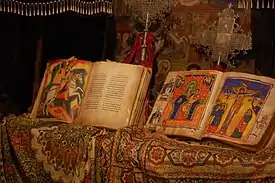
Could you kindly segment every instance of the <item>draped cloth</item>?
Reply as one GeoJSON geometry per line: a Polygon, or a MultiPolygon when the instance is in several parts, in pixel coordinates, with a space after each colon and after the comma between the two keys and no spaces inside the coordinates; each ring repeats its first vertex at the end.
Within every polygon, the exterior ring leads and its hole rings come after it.
{"type": "Polygon", "coordinates": [[[0,3],[0,11],[9,12],[18,14],[26,16],[44,16],[56,14],[71,11],[86,15],[91,15],[101,13],[105,13],[112,14],[112,0],[1,0],[0,3]]]}
{"type": "Polygon", "coordinates": [[[11,116],[0,122],[0,183],[98,183],[173,183],[177,182],[186,183],[255,183],[274,182],[275,178],[275,149],[270,149],[253,153],[242,151],[214,141],[202,141],[198,142],[186,141],[177,141],[166,137],[160,134],[152,134],[141,131],[135,131],[134,128],[123,128],[114,132],[89,126],[75,125],[50,121],[41,121],[20,116],[20,117],[11,116]]]}

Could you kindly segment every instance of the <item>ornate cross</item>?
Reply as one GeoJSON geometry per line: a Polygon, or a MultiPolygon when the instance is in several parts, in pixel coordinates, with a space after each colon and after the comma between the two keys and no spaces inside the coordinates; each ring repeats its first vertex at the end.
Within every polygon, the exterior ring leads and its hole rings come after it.
{"type": "Polygon", "coordinates": [[[233,5],[230,3],[227,8],[218,14],[218,21],[213,22],[209,27],[203,28],[200,32],[196,32],[195,36],[191,36],[191,44],[199,46],[207,47],[206,51],[207,51],[213,61],[218,61],[218,63],[221,61],[229,64],[228,60],[234,57],[234,56],[242,51],[246,51],[251,49],[251,34],[245,34],[243,30],[237,22],[236,24],[236,20],[239,16],[234,12],[233,5]]]}

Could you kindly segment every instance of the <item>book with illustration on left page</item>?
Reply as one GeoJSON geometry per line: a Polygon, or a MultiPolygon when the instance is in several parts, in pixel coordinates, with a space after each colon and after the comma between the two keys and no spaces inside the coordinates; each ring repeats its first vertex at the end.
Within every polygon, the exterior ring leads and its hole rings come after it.
{"type": "Polygon", "coordinates": [[[31,116],[34,118],[38,118],[50,120],[57,120],[70,123],[74,123],[116,129],[130,125],[137,124],[148,88],[151,76],[151,70],[145,67],[108,61],[95,62],[93,63],[73,58],[53,61],[48,63],[31,116]]]}

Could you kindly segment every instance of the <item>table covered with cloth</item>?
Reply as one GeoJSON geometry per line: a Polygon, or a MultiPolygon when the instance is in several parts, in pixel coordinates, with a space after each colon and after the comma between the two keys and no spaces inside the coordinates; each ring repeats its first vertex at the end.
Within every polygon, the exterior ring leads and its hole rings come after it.
{"type": "Polygon", "coordinates": [[[10,116],[1,121],[1,141],[0,145],[1,149],[0,158],[0,182],[17,183],[51,183],[55,182],[72,183],[92,183],[96,182],[103,183],[190,183],[216,182],[219,183],[228,182],[232,183],[237,182],[253,183],[268,182],[275,182],[275,151],[272,149],[254,153],[250,153],[215,142],[207,141],[196,143],[185,141],[181,142],[171,139],[159,134],[152,134],[140,131],[138,132],[134,129],[129,127],[118,130],[114,132],[87,126],[76,125],[57,122],[43,121],[22,116],[18,117],[10,116]]]}

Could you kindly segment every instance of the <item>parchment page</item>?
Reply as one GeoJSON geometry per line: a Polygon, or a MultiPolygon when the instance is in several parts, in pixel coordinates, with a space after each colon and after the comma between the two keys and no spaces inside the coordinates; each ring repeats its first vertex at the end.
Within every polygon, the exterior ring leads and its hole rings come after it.
{"type": "Polygon", "coordinates": [[[42,81],[40,87],[34,106],[31,117],[43,119],[48,120],[60,121],[70,123],[78,119],[83,98],[85,92],[87,87],[90,74],[92,70],[92,64],[89,62],[77,59],[73,57],[68,59],[60,59],[48,62],[46,70],[42,81]]]}
{"type": "Polygon", "coordinates": [[[140,89],[139,89],[140,91],[137,98],[136,103],[135,109],[133,112],[134,114],[131,122],[133,123],[131,124],[137,125],[143,128],[145,124],[146,120],[144,119],[148,118],[144,115],[146,114],[141,112],[146,109],[146,106],[144,106],[149,104],[145,104],[145,101],[147,94],[152,72],[151,69],[146,69],[145,71],[144,69],[143,79],[141,82],[140,89]]]}
{"type": "Polygon", "coordinates": [[[219,86],[219,82],[222,77],[222,73],[218,71],[204,70],[206,71],[192,71],[170,72],[167,77],[167,78],[154,106],[151,114],[147,122],[147,126],[151,127],[155,126],[157,131],[161,131],[168,135],[172,135],[190,137],[200,139],[205,128],[207,117],[212,108],[212,104],[215,97],[215,92],[219,86]]]}
{"type": "Polygon", "coordinates": [[[129,122],[133,107],[137,94],[138,89],[140,82],[141,77],[144,67],[138,66],[113,62],[99,62],[94,64],[94,67],[88,87],[87,92],[85,95],[83,105],[81,109],[81,123],[91,125],[109,128],[116,129],[127,126],[129,122]]]}
{"type": "Polygon", "coordinates": [[[268,127],[275,110],[274,99],[275,95],[274,88],[275,80],[271,78],[242,73],[232,72],[224,73],[224,78],[221,84],[221,89],[217,96],[214,107],[208,120],[209,127],[207,127],[205,136],[239,144],[251,145],[255,145],[260,141],[268,127]]]}

